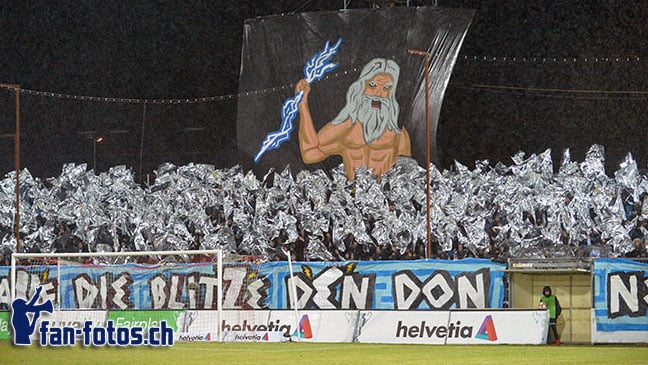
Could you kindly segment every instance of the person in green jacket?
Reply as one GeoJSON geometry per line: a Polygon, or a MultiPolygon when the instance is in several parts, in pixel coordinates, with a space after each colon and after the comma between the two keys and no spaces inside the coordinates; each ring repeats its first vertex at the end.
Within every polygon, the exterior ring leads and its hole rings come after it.
{"type": "Polygon", "coordinates": [[[548,333],[547,340],[547,344],[551,344],[550,337],[551,339],[551,332],[553,332],[554,338],[554,342],[556,345],[560,345],[560,340],[557,329],[556,322],[557,318],[560,314],[562,310],[557,297],[553,295],[550,286],[545,286],[543,289],[543,295],[540,299],[541,306],[548,309],[550,314],[549,327],[550,331],[548,333]]]}

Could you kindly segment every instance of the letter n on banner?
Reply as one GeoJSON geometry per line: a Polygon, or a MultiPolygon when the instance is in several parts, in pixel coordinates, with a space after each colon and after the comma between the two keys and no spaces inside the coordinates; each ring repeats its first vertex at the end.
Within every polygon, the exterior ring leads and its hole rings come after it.
{"type": "Polygon", "coordinates": [[[648,306],[648,286],[645,281],[644,272],[640,271],[634,272],[616,272],[607,274],[607,296],[608,314],[609,318],[615,318],[623,316],[636,317],[641,317],[646,315],[646,310],[648,306]]]}

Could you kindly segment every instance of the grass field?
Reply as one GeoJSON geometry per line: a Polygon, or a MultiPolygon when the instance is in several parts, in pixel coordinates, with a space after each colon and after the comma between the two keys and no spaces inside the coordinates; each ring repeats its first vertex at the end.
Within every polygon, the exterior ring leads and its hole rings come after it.
{"type": "Polygon", "coordinates": [[[172,364],[253,364],[257,365],[274,364],[299,364],[303,365],[336,364],[346,365],[357,364],[379,365],[424,364],[598,364],[648,364],[648,346],[504,346],[444,346],[420,345],[341,344],[293,343],[179,343],[167,348],[134,347],[130,348],[88,348],[78,347],[66,348],[16,347],[3,340],[0,344],[0,364],[89,364],[93,365],[108,364],[155,364],[159,365],[172,364]]]}

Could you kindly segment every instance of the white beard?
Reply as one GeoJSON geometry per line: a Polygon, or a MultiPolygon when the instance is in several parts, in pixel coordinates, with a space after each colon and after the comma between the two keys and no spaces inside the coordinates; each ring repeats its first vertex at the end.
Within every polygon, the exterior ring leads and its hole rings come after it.
{"type": "Polygon", "coordinates": [[[363,95],[356,107],[357,113],[357,121],[359,121],[363,128],[365,143],[369,144],[375,140],[379,139],[384,133],[386,128],[398,133],[397,116],[398,111],[394,111],[394,107],[388,98],[382,98],[374,96],[363,95]],[[372,107],[372,101],[380,102],[380,106],[377,108],[372,107]]]}

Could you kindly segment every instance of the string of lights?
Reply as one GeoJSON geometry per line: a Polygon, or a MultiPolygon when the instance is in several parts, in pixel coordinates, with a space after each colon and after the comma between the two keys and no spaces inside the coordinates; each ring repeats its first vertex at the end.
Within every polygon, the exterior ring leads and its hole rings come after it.
{"type": "Polygon", "coordinates": [[[496,85],[475,85],[449,84],[448,88],[455,88],[489,93],[552,98],[591,100],[648,100],[648,92],[636,91],[632,91],[594,90],[584,90],[552,89],[527,88],[517,87],[504,87],[496,85]]]}
{"type": "Polygon", "coordinates": [[[171,99],[142,99],[130,98],[108,97],[94,96],[78,95],[61,93],[47,92],[21,88],[20,92],[24,94],[46,97],[54,98],[100,102],[119,103],[142,104],[183,104],[207,102],[219,101],[237,98],[240,94],[231,94],[215,96],[195,98],[171,99]]]}
{"type": "MultiPolygon", "coordinates": [[[[49,92],[20,88],[20,93],[25,94],[45,97],[86,101],[116,103],[145,104],[188,104],[221,101],[239,98],[238,97],[260,95],[274,93],[280,90],[291,89],[295,87],[295,83],[274,87],[261,89],[233,94],[229,94],[214,96],[193,98],[171,99],[148,99],[128,98],[91,96],[61,93],[49,92]]],[[[348,74],[357,72],[357,68],[352,68],[341,71],[339,71],[331,75],[326,75],[323,79],[328,79],[341,77],[348,74]]],[[[13,87],[4,86],[0,84],[0,89],[4,88],[13,91],[13,87]]]]}
{"type": "Polygon", "coordinates": [[[623,62],[630,63],[637,63],[642,61],[638,55],[632,55],[621,57],[523,57],[501,56],[484,56],[464,55],[459,57],[460,60],[466,61],[489,62],[510,62],[543,63],[619,63],[623,62]]]}
{"type": "MultiPolygon", "coordinates": [[[[530,88],[501,85],[467,85],[456,83],[450,83],[449,87],[477,90],[507,94],[511,94],[583,99],[603,99],[644,100],[648,99],[648,91],[622,90],[593,90],[571,89],[541,88],[530,88]],[[598,96],[588,95],[558,95],[563,93],[580,94],[601,94],[598,96]],[[615,96],[600,96],[605,94],[615,94],[615,96]]],[[[288,84],[279,86],[231,94],[204,97],[173,99],[146,99],[94,96],[39,91],[21,88],[20,92],[24,94],[54,98],[86,101],[116,103],[143,104],[192,104],[225,101],[242,97],[263,95],[287,89],[292,90],[296,84],[288,84]]],[[[588,58],[528,57],[507,57],[471,56],[467,55],[459,58],[469,61],[494,62],[498,61],[507,62],[552,62],[556,63],[601,62],[639,62],[640,58],[636,55],[624,58],[596,57],[588,58]]],[[[339,78],[358,71],[357,66],[326,75],[323,80],[339,78]]],[[[0,85],[2,89],[15,90],[11,87],[0,85]]]]}

